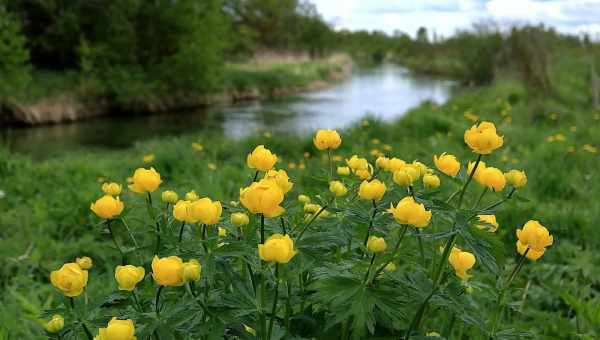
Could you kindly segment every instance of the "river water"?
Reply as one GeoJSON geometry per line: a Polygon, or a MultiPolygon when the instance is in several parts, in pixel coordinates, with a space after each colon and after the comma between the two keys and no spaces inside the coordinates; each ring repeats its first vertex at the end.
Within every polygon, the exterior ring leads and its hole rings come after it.
{"type": "Polygon", "coordinates": [[[215,107],[187,112],[181,112],[148,116],[101,117],[79,122],[23,128],[2,129],[2,143],[8,144],[11,151],[29,154],[36,158],[46,158],[56,153],[79,149],[116,149],[129,147],[136,142],[155,137],[189,133],[200,134],[204,131],[221,131],[225,136],[237,138],[260,131],[298,134],[309,133],[318,128],[341,128],[359,120],[367,114],[389,121],[399,118],[409,109],[426,100],[443,103],[449,96],[454,83],[450,81],[412,75],[407,69],[394,65],[386,64],[375,68],[358,70],[345,80],[325,90],[300,94],[281,100],[258,102],[245,102],[225,107],[215,107]]]}

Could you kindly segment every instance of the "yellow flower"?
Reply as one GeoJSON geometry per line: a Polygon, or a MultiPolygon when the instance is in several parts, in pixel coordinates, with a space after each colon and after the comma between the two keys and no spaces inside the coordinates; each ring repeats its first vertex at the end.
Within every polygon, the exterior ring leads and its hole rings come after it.
{"type": "Polygon", "coordinates": [[[432,331],[428,332],[426,334],[427,337],[441,337],[441,336],[438,332],[432,331]]]}
{"type": "Polygon", "coordinates": [[[401,169],[393,173],[393,181],[397,184],[401,186],[406,187],[410,186],[419,177],[418,172],[414,167],[410,166],[406,166],[401,169]]]}
{"type": "Polygon", "coordinates": [[[386,170],[393,173],[404,168],[406,164],[406,162],[401,159],[394,157],[389,160],[388,167],[386,170]]]}
{"type": "Polygon", "coordinates": [[[464,118],[473,122],[477,122],[475,121],[479,120],[479,117],[471,112],[468,111],[463,114],[464,118]]]}
{"type": "Polygon", "coordinates": [[[77,263],[66,263],[58,270],[52,271],[50,275],[50,279],[53,286],[61,290],[64,295],[70,297],[75,297],[80,295],[87,284],[88,278],[88,274],[87,270],[83,270],[77,263]]]}
{"type": "Polygon", "coordinates": [[[303,153],[303,155],[305,158],[309,158],[311,156],[310,152],[307,151],[303,153]]]}
{"type": "Polygon", "coordinates": [[[204,151],[203,150],[204,148],[202,144],[195,142],[191,144],[193,150],[197,151],[198,152],[204,151]]]}
{"type": "Polygon", "coordinates": [[[503,190],[506,184],[506,180],[503,173],[499,169],[492,167],[486,167],[481,173],[480,177],[482,184],[490,189],[494,190],[495,192],[499,192],[503,190]]]}
{"type": "Polygon", "coordinates": [[[264,179],[269,179],[275,181],[275,182],[280,188],[283,192],[284,194],[288,192],[292,189],[293,185],[293,183],[289,181],[289,178],[285,170],[270,170],[265,174],[264,179]]]}
{"type": "Polygon", "coordinates": [[[586,144],[582,146],[582,148],[583,150],[588,152],[591,153],[597,153],[597,148],[589,144],[586,144]]]}
{"type": "Polygon", "coordinates": [[[193,202],[185,200],[179,200],[173,208],[173,215],[176,220],[190,224],[197,223],[199,220],[197,216],[193,212],[193,202]]]}
{"type": "Polygon", "coordinates": [[[169,190],[165,190],[167,191],[163,191],[161,195],[161,198],[163,202],[173,204],[177,202],[178,200],[178,196],[176,192],[169,190]]]}
{"type": "MultiPolygon", "coordinates": [[[[481,175],[486,168],[486,163],[482,161],[480,161],[473,175],[473,179],[481,185],[484,186],[486,185],[483,183],[481,175]]],[[[467,170],[467,176],[469,176],[473,170],[475,163],[469,162],[468,161],[467,170]]]]}
{"type": "Polygon", "coordinates": [[[381,143],[380,139],[376,138],[373,138],[371,141],[371,143],[375,145],[379,145],[381,143]]]}
{"type": "Polygon", "coordinates": [[[55,313],[49,321],[44,324],[44,329],[49,333],[57,333],[61,331],[64,327],[64,318],[60,315],[55,313]]]}
{"type": "Polygon", "coordinates": [[[143,162],[145,163],[149,163],[155,160],[155,155],[151,153],[152,154],[147,154],[143,156],[143,162]]]}
{"type": "Polygon", "coordinates": [[[177,256],[173,256],[161,258],[155,255],[151,264],[152,270],[152,275],[155,282],[160,285],[165,286],[179,286],[183,285],[183,276],[182,278],[183,263],[182,259],[177,256]]]}
{"type": "Polygon", "coordinates": [[[318,130],[313,140],[315,147],[320,150],[331,149],[337,149],[341,144],[341,138],[337,131],[333,130],[318,130]]]}
{"type": "Polygon", "coordinates": [[[493,228],[488,225],[476,224],[475,226],[480,229],[487,229],[491,232],[496,232],[499,226],[499,225],[496,219],[496,216],[492,214],[487,214],[489,215],[477,215],[478,219],[483,222],[493,225],[493,228]]]}
{"type": "Polygon", "coordinates": [[[426,188],[436,188],[440,186],[440,180],[438,176],[431,174],[425,174],[423,177],[423,183],[426,188]]]}
{"type": "Polygon", "coordinates": [[[288,235],[274,234],[266,240],[264,244],[258,244],[258,252],[259,256],[263,261],[270,262],[276,262],[282,264],[288,263],[297,253],[294,249],[294,244],[293,240],[288,235]]]}
{"type": "Polygon", "coordinates": [[[423,204],[417,203],[411,196],[407,196],[398,202],[395,208],[392,203],[388,210],[393,216],[398,223],[403,224],[408,224],[420,228],[427,226],[431,218],[431,211],[426,210],[423,204]]]}
{"type": "Polygon", "coordinates": [[[199,197],[195,191],[196,190],[192,190],[188,192],[187,192],[184,197],[186,201],[194,202],[198,200],[199,198],[199,197]]]}
{"type": "Polygon", "coordinates": [[[226,237],[227,235],[227,229],[226,229],[222,227],[218,227],[218,236],[221,237],[226,237]]]}
{"type": "Polygon", "coordinates": [[[254,182],[250,186],[240,190],[240,201],[251,213],[258,214],[263,214],[267,217],[276,217],[282,214],[286,210],[280,206],[284,198],[284,194],[280,187],[273,181],[263,179],[258,182],[254,182]]]}
{"type": "Polygon", "coordinates": [[[350,168],[348,167],[337,167],[337,174],[343,176],[348,176],[350,173],[350,168]]]}
{"type": "Polygon", "coordinates": [[[212,163],[208,163],[207,166],[207,168],[211,171],[215,171],[217,168],[216,164],[212,163]]]}
{"type": "Polygon", "coordinates": [[[362,180],[366,180],[370,178],[372,174],[372,171],[370,171],[370,167],[368,170],[355,170],[354,174],[360,179],[362,180]]]}
{"type": "Polygon", "coordinates": [[[79,266],[81,269],[86,270],[90,269],[92,267],[93,263],[92,259],[91,258],[87,256],[84,256],[80,258],[76,258],[76,262],[79,266]]]}
{"type": "Polygon", "coordinates": [[[384,169],[382,170],[387,170],[389,167],[390,159],[384,156],[379,156],[376,160],[375,164],[377,168],[384,169]]]}
{"type": "MultiPolygon", "coordinates": [[[[528,247],[530,252],[533,252],[530,258],[534,257],[536,259],[542,256],[545,251],[545,248],[553,244],[553,237],[545,227],[535,220],[531,220],[526,222],[522,229],[517,229],[516,234],[522,250],[521,254],[523,254],[528,247]]],[[[517,248],[518,251],[519,244],[517,248]]]]}
{"type": "Polygon", "coordinates": [[[545,250],[539,251],[529,248],[523,244],[519,241],[516,242],[517,252],[521,255],[525,254],[525,251],[527,251],[526,258],[527,258],[534,261],[537,260],[543,256],[545,252],[545,250]]]}
{"type": "Polygon", "coordinates": [[[98,216],[105,219],[112,219],[120,215],[124,208],[124,204],[120,200],[109,195],[105,195],[93,203],[91,203],[90,209],[98,216]]]}
{"type": "Polygon", "coordinates": [[[394,272],[397,268],[397,267],[394,262],[389,262],[384,268],[385,271],[388,272],[394,272]]]}
{"type": "Polygon", "coordinates": [[[138,193],[150,193],[155,191],[159,186],[161,182],[161,178],[159,173],[153,168],[147,169],[141,168],[135,169],[135,171],[130,183],[129,188],[132,191],[138,193]]]}
{"type": "Polygon", "coordinates": [[[98,336],[94,337],[94,340],[136,340],[135,333],[135,329],[133,321],[129,319],[127,320],[120,320],[115,317],[113,317],[109,322],[106,328],[99,328],[99,332],[98,336]]]}
{"type": "Polygon", "coordinates": [[[231,222],[232,224],[238,226],[243,226],[248,224],[249,222],[249,218],[247,214],[241,212],[238,212],[231,214],[231,218],[230,216],[231,222]]]}
{"type": "Polygon", "coordinates": [[[353,155],[350,159],[346,159],[346,163],[350,169],[354,171],[361,170],[368,170],[368,165],[369,167],[368,161],[364,158],[360,158],[356,155],[353,155]]]}
{"type": "Polygon", "coordinates": [[[297,166],[295,162],[289,162],[288,164],[288,168],[291,169],[295,169],[297,166]]]}
{"type": "Polygon", "coordinates": [[[373,200],[377,201],[381,199],[384,195],[387,189],[385,184],[377,179],[370,181],[363,181],[360,186],[358,194],[360,198],[367,200],[373,200]]]}
{"type": "Polygon", "coordinates": [[[310,202],[311,200],[311,198],[309,196],[301,194],[302,195],[298,195],[298,201],[302,203],[306,203],[305,204],[310,202]]]}
{"type": "Polygon", "coordinates": [[[329,184],[329,191],[333,193],[338,197],[346,195],[348,191],[347,189],[342,182],[338,181],[331,181],[329,184]]]}
{"type": "Polygon", "coordinates": [[[382,145],[383,150],[386,151],[390,151],[394,148],[392,146],[388,144],[383,144],[385,145],[382,145]]]}
{"type": "Polygon", "coordinates": [[[277,156],[267,149],[262,145],[258,145],[247,157],[247,164],[250,168],[262,171],[266,171],[271,170],[277,161],[277,156]]]}
{"type": "Polygon", "coordinates": [[[496,149],[500,148],[503,144],[503,137],[497,135],[496,128],[493,123],[485,121],[473,126],[464,132],[464,141],[475,153],[482,154],[489,154],[496,149]]]}
{"type": "Polygon", "coordinates": [[[387,245],[385,239],[381,237],[374,236],[370,236],[367,242],[367,250],[373,253],[377,253],[385,251],[387,249],[387,245]]]}
{"type": "Polygon", "coordinates": [[[380,150],[375,148],[370,151],[370,155],[377,157],[381,156],[382,154],[380,150]]]}
{"type": "Polygon", "coordinates": [[[201,269],[202,269],[201,265],[197,260],[193,259],[187,262],[183,263],[182,272],[182,277],[184,282],[188,282],[197,281],[200,279],[201,273],[201,269]]]}
{"type": "Polygon", "coordinates": [[[504,176],[507,182],[511,184],[514,188],[519,188],[524,187],[527,183],[527,177],[524,171],[515,170],[511,170],[504,174],[504,176]]]}
{"type": "Polygon", "coordinates": [[[114,277],[118,285],[119,290],[129,291],[133,291],[138,283],[144,279],[145,273],[145,269],[140,266],[126,265],[124,266],[118,265],[115,269],[114,277]]]}
{"type": "Polygon", "coordinates": [[[339,155],[336,155],[332,156],[332,161],[337,162],[339,162],[343,160],[343,157],[339,155]]]}
{"type": "Polygon", "coordinates": [[[426,165],[420,162],[415,160],[410,164],[408,164],[409,167],[413,167],[418,173],[418,175],[419,177],[424,175],[430,172],[430,171],[426,165]]]}
{"type": "Polygon", "coordinates": [[[447,154],[443,152],[440,156],[434,155],[434,163],[438,170],[447,175],[453,177],[457,175],[460,170],[460,164],[454,155],[447,154]]]}
{"type": "Polygon", "coordinates": [[[213,201],[209,198],[203,198],[196,201],[191,204],[193,218],[199,221],[204,224],[210,225],[218,223],[222,213],[222,207],[219,201],[213,201]]]}
{"type": "Polygon", "coordinates": [[[122,189],[122,187],[120,184],[112,182],[110,183],[107,182],[102,184],[102,190],[105,194],[113,196],[117,196],[121,193],[122,189]]]}
{"type": "Polygon", "coordinates": [[[466,272],[473,267],[476,261],[475,257],[471,252],[463,251],[457,247],[453,247],[448,259],[449,262],[454,269],[457,276],[464,280],[468,280],[472,276],[466,272]]]}

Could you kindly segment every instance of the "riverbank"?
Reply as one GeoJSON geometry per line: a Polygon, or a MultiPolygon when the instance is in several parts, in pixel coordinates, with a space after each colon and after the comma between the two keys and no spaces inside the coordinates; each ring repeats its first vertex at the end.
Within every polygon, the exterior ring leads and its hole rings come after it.
{"type": "Polygon", "coordinates": [[[21,95],[19,99],[8,99],[0,110],[0,122],[7,124],[37,125],[76,121],[104,115],[149,114],[240,102],[250,100],[261,100],[284,97],[301,92],[323,89],[348,76],[352,68],[352,61],[347,55],[337,54],[325,59],[310,60],[305,58],[259,58],[246,63],[226,65],[222,83],[219,90],[208,93],[180,93],[158,96],[131,95],[126,104],[121,103],[118,98],[114,98],[97,90],[91,92],[87,83],[76,75],[70,74],[60,76],[43,74],[38,76],[41,80],[33,82],[40,88],[28,90],[29,95],[21,95]],[[66,79],[56,79],[62,76],[66,79]]]}

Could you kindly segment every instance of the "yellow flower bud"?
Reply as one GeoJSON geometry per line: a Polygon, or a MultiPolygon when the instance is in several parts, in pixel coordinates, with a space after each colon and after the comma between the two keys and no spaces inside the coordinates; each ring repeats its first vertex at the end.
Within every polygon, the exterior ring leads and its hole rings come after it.
{"type": "Polygon", "coordinates": [[[384,156],[379,156],[376,160],[375,165],[376,163],[376,167],[381,169],[386,170],[389,168],[390,160],[390,159],[384,156]]]}
{"type": "Polygon", "coordinates": [[[417,203],[410,195],[400,200],[395,208],[392,203],[388,210],[393,216],[398,223],[411,225],[415,227],[420,228],[427,226],[431,218],[431,211],[426,210],[423,204],[417,203]]]}
{"type": "Polygon", "coordinates": [[[44,329],[49,333],[57,333],[61,331],[64,327],[64,318],[60,315],[55,313],[49,321],[44,324],[44,329]]]}
{"type": "Polygon", "coordinates": [[[240,212],[239,212],[231,214],[230,219],[232,224],[238,226],[243,226],[249,224],[249,218],[247,214],[240,212]]]}
{"type": "Polygon", "coordinates": [[[384,268],[385,271],[388,272],[394,272],[397,268],[397,266],[393,263],[395,262],[391,262],[387,264],[384,268]]]}
{"type": "Polygon", "coordinates": [[[423,177],[423,183],[426,188],[436,188],[440,186],[440,180],[438,176],[431,174],[425,174],[423,177]]]}
{"type": "Polygon", "coordinates": [[[191,144],[193,150],[197,151],[198,152],[202,152],[204,150],[204,146],[200,143],[195,142],[191,144]]]}
{"type": "Polygon", "coordinates": [[[58,270],[52,271],[50,275],[50,279],[53,286],[61,291],[66,296],[71,297],[75,297],[80,295],[87,284],[88,278],[88,274],[87,270],[83,270],[77,263],[66,263],[58,270]]]}
{"type": "Polygon", "coordinates": [[[196,190],[191,190],[185,194],[184,199],[187,201],[194,202],[198,200],[199,198],[199,197],[195,191],[196,190]]]}
{"type": "Polygon", "coordinates": [[[493,225],[493,227],[488,226],[490,225],[486,225],[476,224],[475,226],[479,229],[486,229],[490,231],[490,232],[494,232],[498,230],[499,225],[496,219],[496,216],[492,214],[488,214],[490,215],[477,215],[478,219],[483,222],[493,225]]]}
{"type": "Polygon", "coordinates": [[[280,187],[273,181],[264,179],[258,182],[253,182],[250,186],[240,190],[240,201],[251,213],[258,214],[263,214],[267,217],[276,217],[282,214],[286,210],[280,206],[284,198],[284,194],[280,187]]]}
{"type": "Polygon", "coordinates": [[[145,270],[142,266],[137,267],[132,265],[128,265],[122,266],[120,265],[115,268],[115,279],[118,285],[119,290],[129,291],[133,291],[138,283],[144,278],[145,274],[145,270]]]}
{"type": "Polygon", "coordinates": [[[161,198],[164,203],[168,203],[173,204],[177,202],[178,200],[178,196],[176,192],[169,190],[165,190],[167,191],[163,191],[161,195],[161,198]]]}
{"type": "Polygon", "coordinates": [[[377,253],[385,251],[387,249],[387,245],[385,239],[381,237],[374,236],[370,236],[367,242],[367,250],[373,253],[377,253]]]}
{"type": "Polygon", "coordinates": [[[113,317],[109,322],[106,328],[99,328],[99,332],[98,336],[94,337],[94,340],[135,340],[135,329],[134,324],[132,320],[120,320],[115,317],[113,317]]]}
{"type": "Polygon", "coordinates": [[[80,258],[76,258],[76,262],[79,266],[81,269],[86,270],[90,269],[92,267],[93,263],[92,259],[91,258],[87,256],[84,256],[80,258]]]}
{"type": "MultiPolygon", "coordinates": [[[[372,174],[372,171],[370,171],[370,168],[367,170],[355,170],[354,174],[360,179],[362,180],[366,180],[370,178],[372,174]]],[[[370,167],[370,165],[368,166],[370,167]]]]}
{"type": "Polygon", "coordinates": [[[500,148],[503,144],[503,137],[497,135],[496,128],[494,124],[490,122],[482,122],[477,125],[473,125],[470,129],[466,130],[464,134],[464,141],[475,153],[482,154],[489,154],[496,149],[500,148]]]}
{"type": "Polygon", "coordinates": [[[499,192],[503,190],[506,184],[506,180],[503,173],[499,169],[492,167],[488,167],[481,171],[480,178],[483,185],[496,192],[499,192]]]}
{"type": "Polygon", "coordinates": [[[406,166],[401,169],[393,173],[393,181],[397,184],[403,187],[407,187],[413,184],[414,181],[418,179],[418,174],[417,170],[413,167],[406,166]]]}
{"type": "Polygon", "coordinates": [[[200,279],[201,271],[201,266],[200,264],[197,260],[193,259],[187,262],[183,263],[182,272],[182,277],[184,282],[188,282],[197,281],[200,279]]]}
{"type": "Polygon", "coordinates": [[[472,253],[464,251],[454,246],[448,258],[449,262],[454,269],[457,276],[464,280],[468,280],[471,276],[466,272],[473,267],[476,261],[475,257],[472,253]]]}
{"type": "Polygon", "coordinates": [[[152,275],[155,282],[160,285],[165,286],[179,286],[183,285],[182,271],[183,267],[183,263],[182,259],[177,256],[173,256],[162,258],[157,257],[159,256],[154,256],[151,267],[152,267],[152,275]]]}
{"type": "Polygon", "coordinates": [[[428,167],[424,164],[418,161],[413,161],[412,163],[407,166],[412,167],[417,171],[418,175],[417,179],[418,178],[430,172],[429,171],[428,167]]]}
{"type": "Polygon", "coordinates": [[[368,170],[368,161],[364,158],[360,158],[356,155],[353,155],[351,158],[346,160],[346,165],[347,163],[348,167],[354,171],[361,170],[368,170]]]}
{"type": "Polygon", "coordinates": [[[447,154],[443,152],[440,156],[434,155],[434,163],[438,170],[447,175],[453,177],[457,175],[460,170],[460,164],[454,155],[447,154]]]}
{"type": "Polygon", "coordinates": [[[389,172],[393,173],[399,170],[400,170],[406,166],[406,162],[404,160],[394,157],[389,160],[387,169],[385,169],[389,172]]]}
{"type": "Polygon", "coordinates": [[[265,174],[264,179],[274,180],[273,181],[280,187],[284,194],[288,192],[292,189],[293,185],[293,183],[289,181],[289,178],[285,170],[270,170],[265,174]]]}
{"type": "Polygon", "coordinates": [[[517,249],[521,255],[528,249],[528,258],[532,259],[536,259],[542,256],[546,248],[547,247],[553,244],[553,237],[545,227],[535,220],[530,220],[524,225],[522,229],[517,229],[516,233],[518,238],[517,249]],[[518,249],[520,245],[521,250],[518,249]]]}
{"type": "Polygon", "coordinates": [[[106,195],[117,196],[121,193],[122,189],[122,187],[120,184],[112,182],[110,183],[107,182],[102,185],[102,190],[106,195]]]}
{"type": "Polygon", "coordinates": [[[348,191],[347,189],[342,182],[338,181],[331,181],[329,185],[329,188],[330,192],[334,193],[335,196],[340,197],[346,195],[348,191]]]}
{"type": "Polygon", "coordinates": [[[275,164],[277,160],[277,156],[267,149],[262,145],[258,145],[247,157],[247,163],[248,167],[262,171],[267,171],[272,169],[275,164]]]}
{"type": "Polygon", "coordinates": [[[302,203],[306,203],[305,204],[310,202],[311,200],[311,198],[309,196],[301,194],[302,195],[298,195],[298,201],[302,203]]]}
{"type": "Polygon", "coordinates": [[[370,181],[363,181],[360,186],[358,194],[360,198],[367,200],[373,200],[377,201],[381,199],[384,195],[387,189],[385,184],[377,179],[370,181]]]}
{"type": "Polygon", "coordinates": [[[315,213],[319,211],[322,207],[318,204],[309,203],[305,204],[303,210],[308,213],[315,213]]]}
{"type": "Polygon", "coordinates": [[[129,185],[129,189],[134,192],[139,193],[151,193],[155,191],[159,186],[161,182],[161,178],[159,173],[153,168],[147,169],[141,168],[136,169],[129,185]]]}
{"type": "Polygon", "coordinates": [[[210,225],[218,223],[220,219],[222,212],[222,207],[219,201],[213,201],[209,198],[203,198],[191,203],[192,214],[194,219],[199,221],[204,224],[210,225]]]}
{"type": "Polygon", "coordinates": [[[181,200],[177,202],[173,208],[173,215],[176,220],[190,224],[196,223],[199,221],[198,216],[194,214],[193,209],[193,202],[187,200],[185,201],[181,200]]]}
{"type": "Polygon", "coordinates": [[[218,227],[218,236],[221,237],[226,237],[227,235],[227,229],[226,229],[222,227],[218,227]]]}
{"type": "Polygon", "coordinates": [[[276,262],[282,264],[288,263],[297,253],[294,249],[294,244],[293,240],[288,235],[274,234],[266,240],[264,244],[258,244],[258,252],[259,256],[263,261],[270,262],[276,262]]]}
{"type": "Polygon", "coordinates": [[[337,174],[341,176],[348,176],[350,173],[350,168],[348,167],[337,167],[337,174]]]}
{"type": "Polygon", "coordinates": [[[514,188],[519,188],[524,187],[527,183],[527,177],[524,171],[515,170],[511,170],[504,174],[504,175],[507,182],[511,184],[514,188]]]}
{"type": "Polygon", "coordinates": [[[318,130],[313,140],[315,147],[320,150],[331,149],[337,149],[341,144],[341,138],[337,131],[333,130],[318,130]]]}
{"type": "Polygon", "coordinates": [[[115,198],[109,195],[105,195],[99,199],[95,202],[91,204],[90,209],[98,216],[105,219],[112,219],[118,216],[123,212],[124,206],[123,202],[118,199],[120,198],[115,198]]]}
{"type": "Polygon", "coordinates": [[[426,334],[427,337],[441,337],[441,336],[438,332],[432,331],[428,332],[426,334]]]}
{"type": "Polygon", "coordinates": [[[155,160],[155,155],[151,153],[152,154],[148,154],[144,155],[142,159],[144,163],[149,163],[155,160]]]}

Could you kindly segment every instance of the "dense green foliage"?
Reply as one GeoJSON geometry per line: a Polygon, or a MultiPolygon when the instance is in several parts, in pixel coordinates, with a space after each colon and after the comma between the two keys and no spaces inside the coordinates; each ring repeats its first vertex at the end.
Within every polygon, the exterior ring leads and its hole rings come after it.
{"type": "MultiPolygon", "coordinates": [[[[600,273],[595,263],[600,261],[597,249],[600,245],[595,228],[600,212],[597,208],[599,183],[594,176],[599,164],[597,151],[583,145],[599,146],[600,113],[591,109],[587,77],[589,71],[586,55],[566,52],[553,60],[550,77],[557,96],[541,98],[528,90],[522,81],[503,77],[491,86],[465,91],[441,106],[426,103],[411,111],[404,119],[388,124],[371,120],[368,126],[359,123],[342,132],[344,143],[336,153],[347,157],[355,153],[368,156],[370,149],[381,147],[371,142],[374,137],[394,147],[388,154],[408,160],[418,159],[432,166],[431,156],[445,151],[457,155],[462,162],[475,159],[463,144],[463,130],[473,123],[462,116],[466,112],[477,114],[480,119],[494,121],[505,138],[505,146],[486,161],[504,170],[514,168],[527,170],[529,183],[519,194],[520,199],[509,201],[497,214],[500,227],[497,233],[502,242],[494,241],[495,254],[505,275],[514,265],[515,230],[531,217],[542,221],[555,237],[555,243],[538,262],[528,262],[514,284],[517,289],[510,296],[510,315],[502,326],[502,338],[516,338],[528,331],[534,339],[596,339],[600,331],[598,289],[600,273]],[[565,142],[547,140],[558,133],[565,135],[565,142]]],[[[315,149],[310,138],[291,138],[287,136],[256,136],[239,141],[224,140],[208,130],[198,134],[145,142],[131,149],[115,152],[74,153],[39,162],[3,150],[0,154],[0,189],[6,194],[0,201],[0,278],[3,291],[1,304],[6,312],[0,315],[0,333],[17,338],[38,339],[43,335],[36,321],[45,309],[60,305],[61,296],[48,283],[48,272],[80,255],[91,255],[96,261],[89,288],[97,296],[113,293],[111,264],[118,261],[117,254],[89,210],[89,203],[99,195],[99,181],[108,179],[123,183],[136,167],[142,166],[142,155],[153,152],[157,159],[152,163],[163,175],[165,188],[175,189],[181,194],[190,189],[224,202],[238,199],[238,188],[247,182],[253,173],[245,167],[245,156],[256,144],[265,144],[283,159],[278,166],[287,169],[296,186],[289,194],[291,212],[298,208],[293,198],[300,193],[313,195],[327,190],[323,172],[327,162],[315,149]],[[190,146],[195,141],[203,142],[205,150],[198,154],[190,146]],[[306,169],[289,169],[287,163],[306,162],[306,169]],[[216,163],[217,171],[208,171],[207,163],[216,163]],[[304,159],[303,152],[309,152],[312,157],[304,159]],[[101,259],[114,256],[109,263],[101,259]]],[[[422,331],[435,330],[450,338],[481,338],[486,326],[482,323],[496,302],[493,290],[497,277],[482,264],[473,269],[473,295],[460,294],[460,288],[449,285],[448,296],[437,296],[422,331]],[[451,313],[457,314],[458,320],[452,321],[451,313]],[[453,321],[452,335],[447,333],[453,321]]],[[[299,334],[328,338],[328,333],[313,334],[309,331],[327,331],[310,326],[324,317],[317,307],[329,296],[332,308],[351,313],[361,305],[350,306],[348,283],[330,279],[308,289],[308,309],[293,320],[299,334]]],[[[404,289],[391,289],[381,296],[371,296],[367,300],[386,307],[405,297],[406,288],[427,286],[428,278],[414,271],[421,259],[417,250],[403,254],[398,260],[397,280],[404,289]]],[[[322,248],[320,255],[335,258],[341,223],[325,220],[316,223],[310,239],[322,248]]],[[[314,261],[314,268],[306,267],[312,277],[326,277],[344,268],[321,268],[314,261]]],[[[383,338],[392,336],[384,315],[377,315],[376,334],[383,338]]],[[[367,217],[369,206],[366,202],[355,206],[357,221],[367,217]]],[[[442,238],[423,238],[425,249],[437,249],[442,243],[442,238]]],[[[448,193],[455,189],[455,183],[443,176],[441,189],[448,193]]],[[[280,230],[274,220],[267,225],[269,233],[280,230]]],[[[147,285],[143,299],[152,299],[152,288],[147,285]]],[[[141,238],[146,232],[145,226],[135,224],[141,238]]],[[[435,252],[428,252],[426,261],[433,262],[435,252]]],[[[424,291],[410,290],[416,300],[424,291]]],[[[394,315],[407,323],[411,316],[394,315]]],[[[494,202],[499,195],[490,195],[485,201],[494,202]]],[[[100,324],[106,321],[105,315],[97,315],[100,324]]],[[[443,231],[436,222],[432,230],[443,231]]],[[[471,196],[479,189],[473,185],[471,196]]],[[[413,243],[409,249],[419,249],[413,243]]]]}
{"type": "Polygon", "coordinates": [[[25,46],[25,38],[22,33],[19,22],[10,13],[6,12],[0,1],[0,94],[0,98],[10,95],[14,91],[20,91],[27,85],[30,79],[30,69],[28,64],[29,54],[25,46]]]}

